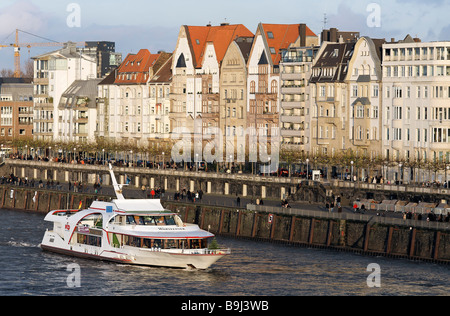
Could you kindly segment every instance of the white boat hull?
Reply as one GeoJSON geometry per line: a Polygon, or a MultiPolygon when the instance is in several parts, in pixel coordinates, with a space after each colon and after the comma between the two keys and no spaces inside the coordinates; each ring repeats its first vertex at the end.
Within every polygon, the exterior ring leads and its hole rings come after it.
{"type": "Polygon", "coordinates": [[[206,249],[188,250],[165,250],[138,248],[126,246],[119,248],[112,247],[108,245],[105,247],[98,247],[81,244],[68,244],[57,234],[47,230],[40,246],[43,250],[81,258],[109,261],[126,264],[187,269],[206,269],[218,260],[228,254],[228,250],[210,250],[206,249]]]}

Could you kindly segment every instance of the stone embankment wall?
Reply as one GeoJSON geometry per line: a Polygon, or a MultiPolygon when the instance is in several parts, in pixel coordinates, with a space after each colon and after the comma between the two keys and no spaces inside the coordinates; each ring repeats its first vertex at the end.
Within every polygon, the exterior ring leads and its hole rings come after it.
{"type": "Polygon", "coordinates": [[[167,202],[165,207],[179,213],[185,222],[198,224],[202,228],[218,235],[310,247],[335,249],[341,251],[347,251],[379,256],[385,256],[397,258],[403,258],[450,264],[450,229],[448,224],[434,223],[432,228],[426,227],[427,223],[422,223],[419,227],[407,226],[413,222],[395,224],[382,223],[368,219],[363,216],[356,216],[323,212],[309,212],[305,215],[287,214],[281,213],[283,209],[279,209],[280,213],[276,213],[276,209],[257,206],[252,206],[247,209],[225,208],[195,205],[171,202],[167,202]]]}
{"type": "MultiPolygon", "coordinates": [[[[311,211],[307,214],[299,213],[292,210],[251,205],[246,208],[216,207],[197,204],[168,201],[163,203],[166,208],[178,213],[183,220],[188,223],[197,223],[202,228],[218,235],[301,246],[323,248],[362,253],[370,255],[394,257],[448,264],[450,263],[450,229],[447,223],[434,223],[434,227],[415,226],[413,222],[401,223],[382,223],[358,216],[354,218],[344,214],[311,211]]],[[[78,209],[81,203],[83,208],[89,205],[96,199],[108,201],[112,197],[69,192],[39,190],[23,187],[0,186],[0,208],[23,210],[45,213],[51,210],[62,209],[78,209]]]]}

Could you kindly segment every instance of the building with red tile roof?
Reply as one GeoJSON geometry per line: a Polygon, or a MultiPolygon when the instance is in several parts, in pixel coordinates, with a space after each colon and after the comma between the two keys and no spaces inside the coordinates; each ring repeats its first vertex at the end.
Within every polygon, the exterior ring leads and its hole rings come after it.
{"type": "Polygon", "coordinates": [[[197,134],[202,134],[202,127],[219,127],[219,101],[220,67],[229,45],[238,37],[253,37],[253,33],[242,24],[230,25],[225,23],[218,26],[189,26],[185,25],[181,26],[172,64],[173,82],[173,106],[171,114],[171,131],[177,128],[185,127],[194,134],[194,125],[197,134]]]}
{"type": "Polygon", "coordinates": [[[293,46],[305,46],[318,45],[319,40],[316,34],[311,31],[305,24],[266,24],[260,23],[257,29],[248,61],[247,65],[248,69],[247,92],[247,127],[258,131],[262,129],[263,133],[267,138],[267,143],[276,146],[276,140],[280,140],[279,126],[280,114],[280,71],[281,51],[293,46]]]}
{"type": "Polygon", "coordinates": [[[169,99],[171,77],[170,70],[172,54],[163,52],[152,54],[148,49],[142,49],[136,54],[129,54],[117,69],[99,84],[98,95],[100,114],[99,118],[98,137],[145,147],[153,145],[156,139],[164,138],[162,132],[168,137],[167,129],[169,125],[168,113],[171,107],[166,104],[169,99]]]}
{"type": "Polygon", "coordinates": [[[149,50],[145,49],[141,49],[137,54],[129,54],[122,63],[117,70],[117,76],[114,84],[122,85],[133,84],[146,84],[149,78],[149,70],[154,64],[158,58],[159,58],[160,54],[151,54],[149,50]]]}

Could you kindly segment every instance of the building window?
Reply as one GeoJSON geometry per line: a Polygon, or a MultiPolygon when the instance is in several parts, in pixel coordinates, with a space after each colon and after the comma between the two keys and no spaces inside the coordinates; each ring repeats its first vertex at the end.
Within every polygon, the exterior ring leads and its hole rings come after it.
{"type": "Polygon", "coordinates": [[[373,97],[377,98],[379,95],[379,87],[378,85],[374,85],[373,88],[373,97]]]}
{"type": "MultiPolygon", "coordinates": [[[[253,94],[255,93],[255,88],[256,86],[255,81],[251,81],[250,84],[250,93],[253,94]]],[[[226,99],[226,96],[225,97],[226,99]]]]}

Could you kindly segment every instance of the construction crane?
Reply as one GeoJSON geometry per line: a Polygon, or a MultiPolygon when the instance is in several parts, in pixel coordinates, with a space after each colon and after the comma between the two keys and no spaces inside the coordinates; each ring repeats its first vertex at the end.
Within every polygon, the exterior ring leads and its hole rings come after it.
{"type": "MultiPolygon", "coordinates": [[[[19,78],[21,74],[20,65],[20,48],[27,47],[25,48],[38,47],[62,46],[66,43],[58,42],[54,41],[45,43],[19,43],[19,31],[31,35],[41,38],[44,38],[18,29],[16,29],[15,34],[15,43],[4,45],[0,45],[0,48],[7,47],[14,47],[14,77],[19,78]]],[[[78,46],[85,46],[85,42],[79,42],[75,44],[78,46]]]]}

